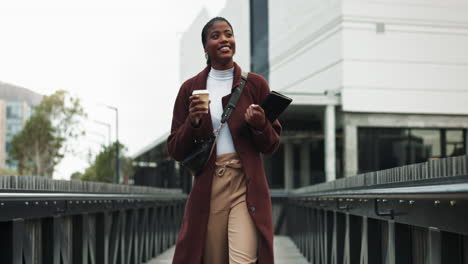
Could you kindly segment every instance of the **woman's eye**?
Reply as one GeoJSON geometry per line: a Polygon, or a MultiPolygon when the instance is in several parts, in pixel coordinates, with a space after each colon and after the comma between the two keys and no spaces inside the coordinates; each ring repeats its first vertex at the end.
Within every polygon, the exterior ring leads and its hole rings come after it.
{"type": "Polygon", "coordinates": [[[214,39],[217,39],[219,35],[217,34],[216,34],[212,35],[213,40],[214,39]]]}
{"type": "Polygon", "coordinates": [[[232,35],[231,33],[227,33],[226,35],[229,39],[230,37],[231,39],[232,35]]]}

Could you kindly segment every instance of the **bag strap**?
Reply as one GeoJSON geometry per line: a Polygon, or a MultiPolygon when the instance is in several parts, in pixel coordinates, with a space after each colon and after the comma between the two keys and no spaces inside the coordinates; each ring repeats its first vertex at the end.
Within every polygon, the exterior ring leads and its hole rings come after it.
{"type": "Polygon", "coordinates": [[[210,158],[214,150],[214,148],[217,142],[218,137],[222,128],[226,122],[230,117],[236,106],[244,88],[246,84],[248,73],[249,72],[246,72],[242,71],[241,77],[241,81],[239,85],[232,94],[228,103],[226,107],[223,112],[220,124],[216,132],[216,135],[208,159],[210,158]]]}
{"type": "Polygon", "coordinates": [[[242,72],[240,85],[238,86],[232,94],[228,103],[222,114],[221,123],[225,123],[229,118],[234,110],[241,95],[246,83],[248,73],[246,72],[242,72]]]}

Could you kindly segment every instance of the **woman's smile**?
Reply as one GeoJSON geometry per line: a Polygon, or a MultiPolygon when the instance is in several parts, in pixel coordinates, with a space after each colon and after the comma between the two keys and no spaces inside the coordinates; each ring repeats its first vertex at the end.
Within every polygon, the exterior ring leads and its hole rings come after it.
{"type": "Polygon", "coordinates": [[[220,48],[218,49],[221,50],[223,52],[227,52],[231,51],[231,47],[227,46],[223,46],[220,48]]]}

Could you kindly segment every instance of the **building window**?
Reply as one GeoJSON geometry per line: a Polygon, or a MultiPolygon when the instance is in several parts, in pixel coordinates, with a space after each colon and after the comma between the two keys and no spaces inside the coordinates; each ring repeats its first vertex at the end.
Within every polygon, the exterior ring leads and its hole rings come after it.
{"type": "Polygon", "coordinates": [[[269,79],[269,40],[268,17],[268,0],[250,0],[250,36],[251,58],[251,71],[257,73],[261,75],[267,80],[269,79]]]}
{"type": "Polygon", "coordinates": [[[8,102],[7,105],[7,119],[20,120],[24,119],[23,118],[23,104],[19,102],[8,102]]]}
{"type": "Polygon", "coordinates": [[[466,154],[465,148],[466,144],[465,135],[466,132],[462,129],[431,129],[409,128],[359,128],[358,133],[359,173],[381,170],[411,164],[423,162],[428,160],[466,154]]]}
{"type": "Polygon", "coordinates": [[[430,159],[443,157],[442,152],[442,135],[441,130],[433,129],[410,129],[409,132],[410,132],[408,140],[408,159],[405,164],[412,164],[417,163],[424,162],[430,159]]]}
{"type": "Polygon", "coordinates": [[[445,133],[445,147],[446,155],[447,157],[452,156],[466,155],[466,144],[467,142],[465,140],[466,136],[466,130],[446,130],[445,133]]]}

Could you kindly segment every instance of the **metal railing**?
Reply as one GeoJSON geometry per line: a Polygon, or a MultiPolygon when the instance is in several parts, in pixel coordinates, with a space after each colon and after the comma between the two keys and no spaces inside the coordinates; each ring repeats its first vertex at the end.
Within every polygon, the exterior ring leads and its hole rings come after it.
{"type": "Polygon", "coordinates": [[[458,264],[468,263],[468,156],[460,156],[354,176],[296,190],[289,195],[287,210],[287,232],[310,263],[331,264],[348,264],[352,263],[365,264],[458,264]]]}
{"type": "Polygon", "coordinates": [[[48,264],[73,263],[105,264],[112,263],[142,263],[156,256],[174,244],[182,218],[186,196],[179,190],[83,182],[58,181],[37,177],[13,176],[0,176],[0,249],[1,263],[27,264],[38,263],[48,264]]]}

